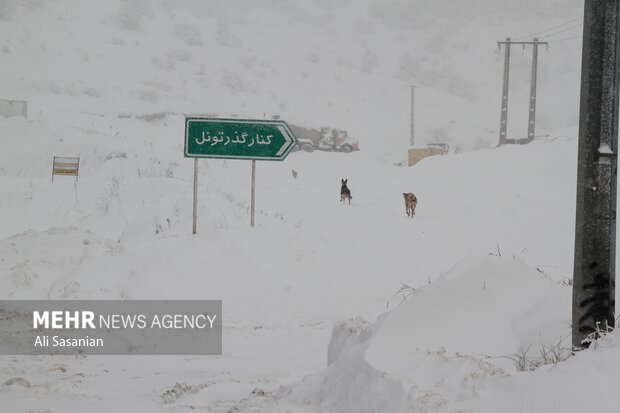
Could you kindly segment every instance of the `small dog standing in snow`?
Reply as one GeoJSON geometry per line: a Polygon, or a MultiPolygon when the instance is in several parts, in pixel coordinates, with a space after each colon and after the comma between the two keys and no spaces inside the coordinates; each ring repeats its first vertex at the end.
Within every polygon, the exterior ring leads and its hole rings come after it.
{"type": "Polygon", "coordinates": [[[295,180],[297,177],[297,173],[298,175],[297,170],[296,172],[293,168],[292,173],[292,175],[295,180]]]}
{"type": "Polygon", "coordinates": [[[417,200],[416,196],[412,193],[411,192],[409,193],[403,193],[404,199],[405,200],[406,212],[409,217],[413,217],[415,214],[415,209],[417,205],[417,200]]]}
{"type": "Polygon", "coordinates": [[[350,205],[352,197],[351,192],[347,186],[347,183],[348,179],[341,179],[341,189],[340,193],[341,197],[341,202],[343,202],[348,199],[349,205],[350,205]]]}

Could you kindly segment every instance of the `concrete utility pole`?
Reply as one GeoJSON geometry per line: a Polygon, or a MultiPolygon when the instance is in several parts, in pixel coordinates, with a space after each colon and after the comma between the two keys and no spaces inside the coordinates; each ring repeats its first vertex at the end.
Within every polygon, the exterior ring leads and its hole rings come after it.
{"type": "Polygon", "coordinates": [[[585,0],[582,58],[578,160],[576,220],[572,311],[572,345],[577,349],[588,347],[590,342],[583,342],[588,336],[614,327],[615,296],[616,206],[617,174],[618,106],[619,32],[619,2],[615,0],[585,0]]]}
{"type": "Polygon", "coordinates": [[[535,136],[536,105],[537,70],[538,52],[538,47],[539,43],[538,38],[534,38],[533,45],[531,76],[530,101],[528,123],[528,129],[527,142],[533,141],[535,136]]]}
{"type": "Polygon", "coordinates": [[[528,136],[526,143],[534,139],[535,129],[535,116],[536,98],[537,76],[538,46],[539,44],[547,45],[547,42],[539,42],[537,38],[530,42],[523,41],[515,42],[511,41],[509,37],[503,42],[497,42],[498,46],[505,45],[504,72],[503,77],[500,129],[499,146],[508,143],[507,134],[508,101],[509,81],[510,49],[511,44],[519,44],[525,47],[525,45],[533,45],[533,51],[530,96],[530,106],[528,124],[528,136]]]}
{"type": "Polygon", "coordinates": [[[410,145],[411,147],[415,146],[415,120],[414,109],[415,93],[415,89],[416,87],[414,85],[410,85],[411,91],[411,101],[410,132],[410,145]]]}
{"type": "Polygon", "coordinates": [[[510,48],[511,42],[509,37],[507,37],[505,42],[498,42],[498,47],[501,47],[501,43],[505,45],[505,50],[502,93],[501,110],[500,128],[499,145],[506,144],[507,134],[508,95],[509,89],[509,75],[510,53],[510,48]]]}

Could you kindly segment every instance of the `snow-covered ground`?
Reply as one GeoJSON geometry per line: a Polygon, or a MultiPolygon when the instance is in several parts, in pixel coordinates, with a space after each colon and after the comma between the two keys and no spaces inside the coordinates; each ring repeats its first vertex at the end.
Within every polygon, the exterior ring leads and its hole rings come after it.
{"type": "MultiPolygon", "coordinates": [[[[618,410],[607,389],[617,387],[620,362],[617,334],[611,335],[592,349],[558,363],[519,373],[515,364],[566,355],[570,328],[570,288],[573,254],[580,41],[552,42],[549,55],[541,53],[538,132],[551,135],[526,146],[495,147],[503,54],[494,54],[495,41],[560,24],[582,14],[582,1],[413,1],[145,1],[0,1],[0,98],[29,100],[29,117],[0,118],[0,299],[222,299],[224,307],[224,347],[223,356],[140,356],[54,357],[0,356],[0,405],[9,412],[147,411],[348,412],[470,411],[475,412],[583,412],[594,406],[603,413],[618,410]],[[191,235],[193,161],[182,157],[184,114],[213,114],[260,118],[277,114],[289,122],[311,127],[335,125],[359,139],[362,150],[354,153],[294,152],[283,162],[257,162],[257,227],[249,228],[250,163],[246,161],[200,160],[198,234],[191,235]],[[425,159],[410,169],[402,165],[409,142],[409,83],[420,85],[416,99],[416,127],[420,141],[443,140],[462,151],[425,159]],[[52,156],[81,156],[80,178],[50,177],[52,156]],[[415,193],[419,201],[414,220],[406,217],[402,191],[415,193]],[[351,206],[339,203],[340,178],[348,178],[353,197],[351,206]]],[[[513,51],[510,135],[524,136],[530,57],[513,51]]],[[[579,28],[557,37],[579,34],[579,28]]]]}

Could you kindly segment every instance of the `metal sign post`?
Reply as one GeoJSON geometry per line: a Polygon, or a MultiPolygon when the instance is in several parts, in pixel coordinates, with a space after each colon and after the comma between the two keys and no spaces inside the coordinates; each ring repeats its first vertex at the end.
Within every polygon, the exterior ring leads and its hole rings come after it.
{"type": "Polygon", "coordinates": [[[252,159],[251,187],[251,227],[254,227],[255,219],[255,188],[256,166],[256,161],[252,159]]]}
{"type": "Polygon", "coordinates": [[[193,191],[193,217],[192,234],[196,235],[197,219],[197,197],[198,175],[198,158],[194,158],[194,168],[193,191]]]}

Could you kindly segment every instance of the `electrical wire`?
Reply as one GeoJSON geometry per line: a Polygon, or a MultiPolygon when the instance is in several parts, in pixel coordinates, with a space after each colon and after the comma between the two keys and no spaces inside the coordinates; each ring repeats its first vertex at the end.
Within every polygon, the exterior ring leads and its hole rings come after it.
{"type": "Polygon", "coordinates": [[[511,40],[518,40],[532,37],[536,35],[543,34],[555,29],[562,27],[575,22],[584,18],[583,14],[582,16],[576,18],[555,26],[536,32],[528,34],[524,36],[517,37],[511,40]]]}
{"type": "Polygon", "coordinates": [[[579,23],[579,24],[572,26],[556,32],[539,37],[542,39],[548,38],[567,31],[572,30],[576,28],[579,28],[583,26],[583,23],[579,23]]]}
{"type": "Polygon", "coordinates": [[[555,43],[572,40],[577,39],[581,39],[584,37],[581,35],[577,36],[571,37],[555,40],[552,40],[548,42],[550,43],[555,43]]]}

